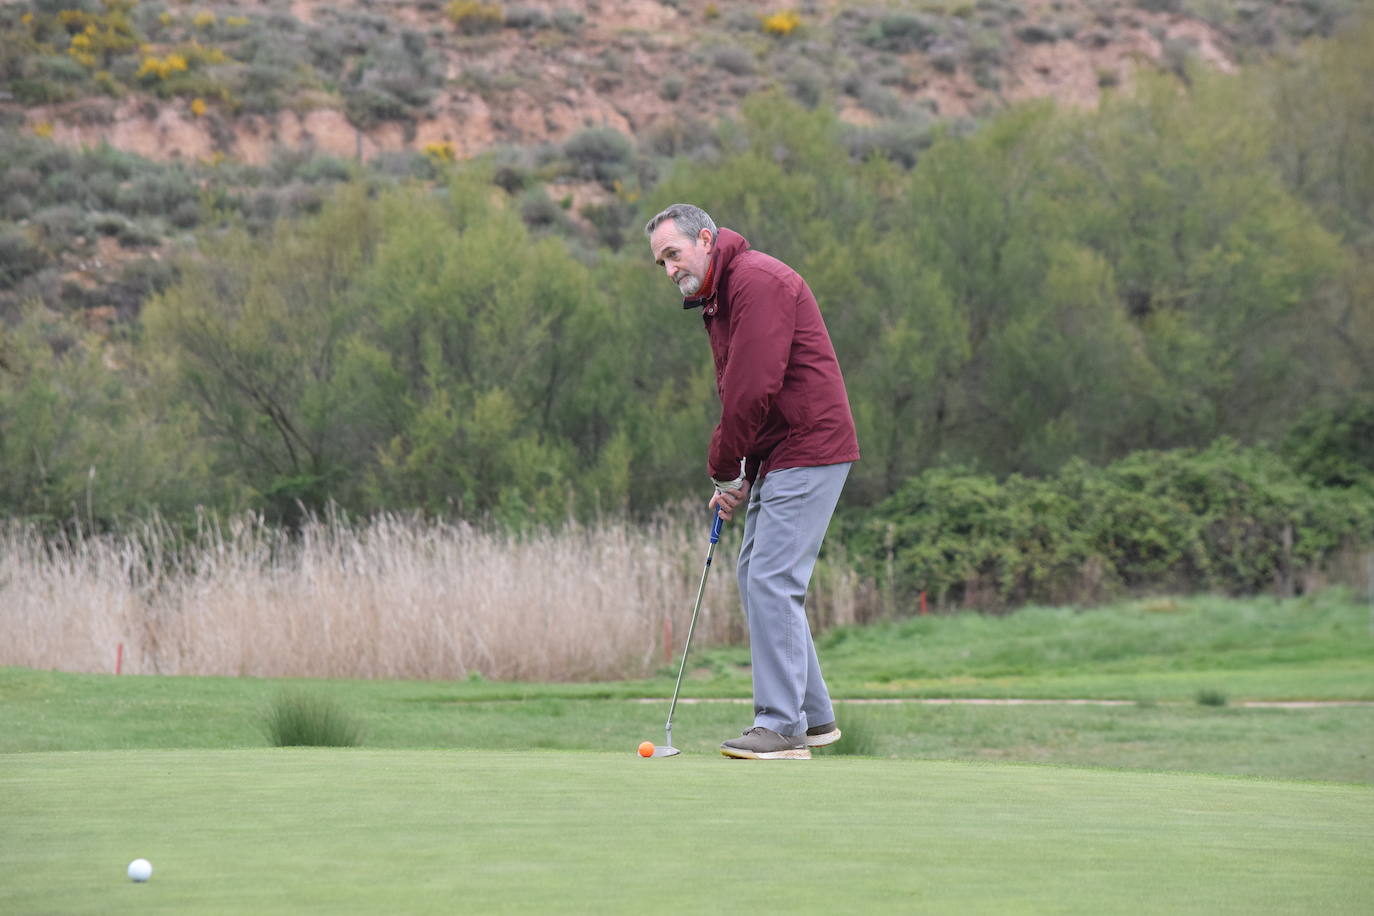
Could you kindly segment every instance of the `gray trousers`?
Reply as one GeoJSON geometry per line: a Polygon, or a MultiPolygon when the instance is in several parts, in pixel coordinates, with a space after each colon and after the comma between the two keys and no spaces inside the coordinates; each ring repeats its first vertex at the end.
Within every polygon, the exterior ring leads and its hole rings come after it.
{"type": "Polygon", "coordinates": [[[804,599],[821,544],[849,470],[850,463],[771,471],[750,494],[737,570],[741,599],[749,627],[756,726],[763,726],[784,735],[799,735],[811,726],[829,723],[836,718],[820,668],[804,607],[804,599]]]}

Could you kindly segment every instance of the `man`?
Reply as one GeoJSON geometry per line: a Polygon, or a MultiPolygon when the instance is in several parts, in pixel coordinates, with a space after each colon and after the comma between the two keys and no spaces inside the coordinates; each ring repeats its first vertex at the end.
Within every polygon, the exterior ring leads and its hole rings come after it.
{"type": "Polygon", "coordinates": [[[676,203],[655,216],[646,226],[653,256],[684,296],[684,308],[700,308],[713,353],[722,412],[708,449],[708,469],[717,489],[709,504],[728,521],[738,507],[745,506],[745,524],[738,566],[739,587],[750,635],[755,711],[754,726],[720,747],[725,756],[755,759],[810,759],[810,747],[829,745],[841,737],[804,611],[804,599],[819,549],[851,464],[860,457],[846,390],[832,344],[812,292],[797,273],[779,260],[754,250],[740,234],[717,227],[709,215],[695,206],[676,203]]]}

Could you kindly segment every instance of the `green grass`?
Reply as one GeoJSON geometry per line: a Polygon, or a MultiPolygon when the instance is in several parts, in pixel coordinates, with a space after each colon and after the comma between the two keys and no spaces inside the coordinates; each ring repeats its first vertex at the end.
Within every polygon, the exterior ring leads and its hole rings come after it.
{"type": "Polygon", "coordinates": [[[84,913],[519,912],[773,911],[834,912],[1174,912],[1178,913],[1363,912],[1374,889],[1374,789],[1359,787],[1044,767],[842,758],[764,765],[700,756],[641,761],[627,747],[623,753],[523,753],[308,749],[0,755],[0,794],[7,802],[0,824],[0,911],[84,913]],[[130,884],[123,868],[134,857],[148,857],[156,871],[147,885],[130,884]]]}
{"type": "MultiPolygon", "coordinates": [[[[1006,761],[1374,784],[1374,708],[1246,709],[1251,700],[1374,700],[1374,643],[1367,634],[1367,607],[1337,592],[1291,602],[1198,599],[1160,605],[1130,604],[1088,613],[1034,610],[1008,617],[928,617],[823,637],[822,656],[848,739],[824,752],[935,760],[1006,761]],[[856,699],[908,697],[1116,698],[1131,701],[1127,706],[991,706],[857,705],[856,699]],[[1018,646],[1037,663],[1008,661],[1008,646],[1018,646]],[[1262,655],[1278,656],[1303,645],[1303,657],[1256,662],[1262,655]],[[1199,696],[1226,697],[1223,706],[1200,705],[1199,696]],[[892,673],[890,680],[874,679],[876,669],[892,673]]],[[[640,682],[546,685],[485,682],[291,681],[242,678],[179,678],[65,674],[0,668],[0,753],[113,749],[262,747],[262,713],[282,691],[308,690],[361,730],[368,748],[607,751],[660,740],[674,669],[640,682]]],[[[673,741],[687,752],[713,755],[720,741],[749,725],[748,704],[707,702],[679,705],[673,741]]],[[[682,691],[686,698],[746,698],[749,692],[747,652],[729,648],[700,654],[682,691]]]]}
{"type": "Polygon", "coordinates": [[[673,733],[682,757],[642,761],[633,750],[642,739],[661,740],[673,669],[645,682],[579,685],[137,677],[0,669],[0,912],[177,913],[675,911],[757,910],[842,911],[1129,913],[1365,912],[1374,890],[1374,705],[1291,709],[1245,707],[1251,699],[1370,699],[1374,660],[1364,606],[1336,593],[1297,602],[1185,601],[1164,609],[1128,604],[1090,614],[1045,610],[1004,618],[928,618],[832,634],[821,645],[845,740],[808,763],[759,764],[721,759],[717,744],[749,723],[748,673],[738,648],[702,653],[683,692],[673,733]],[[303,691],[363,734],[366,748],[266,748],[262,717],[277,697],[303,691]],[[1124,705],[978,705],[905,702],[914,697],[1125,697],[1124,705]],[[149,884],[129,883],[123,869],[136,856],[154,863],[149,884]],[[1226,706],[1199,705],[1202,695],[1226,697],[1226,706]]]}
{"type": "Polygon", "coordinates": [[[910,689],[930,681],[1092,678],[1104,683],[1115,676],[1133,682],[1172,674],[1206,672],[1224,678],[1258,670],[1318,675],[1323,690],[1342,682],[1358,687],[1363,698],[1374,699],[1374,681],[1366,677],[1374,660],[1374,626],[1369,605],[1337,589],[1296,600],[1200,598],[1127,602],[1102,609],[1029,608],[1004,617],[969,614],[917,617],[873,627],[836,630],[819,640],[828,667],[837,667],[845,681],[855,687],[881,690],[895,686],[910,689]]]}

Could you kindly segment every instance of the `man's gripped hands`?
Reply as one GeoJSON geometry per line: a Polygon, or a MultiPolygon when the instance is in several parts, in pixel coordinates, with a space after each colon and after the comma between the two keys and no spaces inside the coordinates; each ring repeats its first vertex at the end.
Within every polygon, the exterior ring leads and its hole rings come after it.
{"type": "Polygon", "coordinates": [[[722,518],[726,521],[730,521],[735,508],[747,504],[751,485],[749,480],[742,477],[737,487],[719,488],[708,503],[708,507],[713,510],[718,510],[722,518]]]}

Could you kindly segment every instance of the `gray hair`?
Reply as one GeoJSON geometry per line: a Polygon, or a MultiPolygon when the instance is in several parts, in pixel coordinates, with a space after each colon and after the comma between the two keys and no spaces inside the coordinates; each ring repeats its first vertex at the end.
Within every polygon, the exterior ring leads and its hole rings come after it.
{"type": "Polygon", "coordinates": [[[717,235],[717,226],[708,213],[700,208],[687,203],[677,203],[671,205],[649,220],[645,227],[646,234],[651,236],[657,227],[671,218],[679,232],[689,238],[696,239],[702,229],[709,230],[713,238],[717,235]]]}

